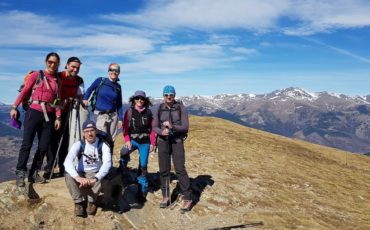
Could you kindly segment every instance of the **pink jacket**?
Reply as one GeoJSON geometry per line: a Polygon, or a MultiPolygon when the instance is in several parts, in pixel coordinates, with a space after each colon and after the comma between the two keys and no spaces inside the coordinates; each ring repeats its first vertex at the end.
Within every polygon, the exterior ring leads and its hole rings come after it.
{"type": "MultiPolygon", "coordinates": [[[[60,86],[56,84],[56,82],[53,75],[49,74],[47,71],[43,71],[44,73],[44,77],[35,88],[33,92],[34,86],[38,78],[39,71],[34,71],[30,76],[21,92],[18,96],[14,104],[13,105],[17,107],[23,100],[26,96],[32,93],[31,97],[33,102],[37,101],[42,102],[46,102],[46,112],[55,112],[57,117],[60,117],[61,111],[59,107],[55,108],[51,107],[49,103],[52,103],[55,98],[56,91],[60,92],[60,86]]],[[[29,107],[36,110],[42,112],[42,108],[40,104],[32,103],[29,107]]]]}

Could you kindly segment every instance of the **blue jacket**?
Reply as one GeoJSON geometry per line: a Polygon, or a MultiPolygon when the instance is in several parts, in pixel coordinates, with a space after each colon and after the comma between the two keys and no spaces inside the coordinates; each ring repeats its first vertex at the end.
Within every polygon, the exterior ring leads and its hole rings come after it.
{"type": "MultiPolygon", "coordinates": [[[[98,92],[96,103],[96,110],[101,111],[117,111],[118,115],[118,119],[122,121],[123,120],[122,99],[121,85],[117,82],[110,81],[109,78],[105,78],[103,83],[98,92]]],[[[98,77],[86,91],[83,98],[84,100],[88,100],[91,94],[99,85],[102,80],[102,77],[98,77]]]]}

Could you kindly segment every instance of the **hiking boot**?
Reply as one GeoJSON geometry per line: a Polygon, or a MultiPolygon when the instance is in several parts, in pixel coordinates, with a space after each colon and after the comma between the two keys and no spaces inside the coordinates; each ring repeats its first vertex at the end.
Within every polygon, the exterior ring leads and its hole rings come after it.
{"type": "Polygon", "coordinates": [[[182,208],[179,210],[184,213],[185,212],[187,212],[191,210],[192,206],[192,200],[184,200],[182,208]]]}
{"type": "Polygon", "coordinates": [[[47,171],[45,171],[42,177],[46,180],[48,180],[50,178],[51,174],[51,172],[47,171]]]}
{"type": "Polygon", "coordinates": [[[170,201],[169,197],[165,197],[167,196],[163,197],[161,202],[160,203],[160,208],[167,208],[169,206],[170,202],[170,201]]]}
{"type": "Polygon", "coordinates": [[[41,184],[46,183],[46,179],[44,177],[40,176],[37,170],[35,171],[31,174],[31,171],[30,174],[28,176],[28,182],[31,183],[39,183],[41,184]]]}
{"type": "Polygon", "coordinates": [[[25,187],[25,180],[26,172],[21,170],[16,170],[16,183],[17,187],[25,187]]]}
{"type": "Polygon", "coordinates": [[[87,214],[90,215],[95,215],[97,210],[97,205],[96,207],[95,203],[89,202],[88,203],[86,210],[87,214]]]}
{"type": "Polygon", "coordinates": [[[75,207],[74,212],[76,216],[82,217],[86,214],[84,214],[84,209],[82,201],[81,203],[75,203],[75,207]]]}

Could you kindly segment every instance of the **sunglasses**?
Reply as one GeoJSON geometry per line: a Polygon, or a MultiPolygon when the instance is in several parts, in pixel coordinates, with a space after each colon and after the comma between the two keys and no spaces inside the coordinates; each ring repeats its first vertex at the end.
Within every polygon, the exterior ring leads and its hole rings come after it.
{"type": "Polygon", "coordinates": [[[119,70],[117,69],[109,69],[110,73],[111,72],[119,73],[119,70]]]}
{"type": "Polygon", "coordinates": [[[146,99],[144,97],[140,96],[136,97],[135,96],[134,100],[140,100],[144,101],[146,99]]]}
{"type": "Polygon", "coordinates": [[[165,97],[173,97],[175,95],[173,94],[164,94],[165,97]]]}
{"type": "Polygon", "coordinates": [[[48,60],[47,59],[47,64],[50,65],[54,64],[57,65],[58,63],[59,62],[48,60]]]}

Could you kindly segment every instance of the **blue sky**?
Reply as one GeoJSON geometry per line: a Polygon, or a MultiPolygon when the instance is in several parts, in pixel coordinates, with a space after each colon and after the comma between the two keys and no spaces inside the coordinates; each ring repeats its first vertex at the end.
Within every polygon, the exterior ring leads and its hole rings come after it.
{"type": "Polygon", "coordinates": [[[88,87],[98,76],[106,76],[109,63],[116,62],[121,65],[121,81],[124,101],[138,89],[145,90],[149,96],[158,97],[166,84],[174,85],[179,96],[192,95],[214,95],[222,93],[266,93],[291,86],[300,87],[312,92],[326,91],[351,95],[370,95],[370,85],[370,1],[360,0],[339,0],[335,1],[311,0],[165,0],[150,1],[140,0],[111,1],[89,0],[62,1],[51,0],[0,0],[0,102],[12,103],[17,95],[17,90],[28,70],[43,69],[45,55],[51,51],[58,52],[62,58],[61,71],[69,56],[78,56],[83,62],[80,73],[88,87]]]}

